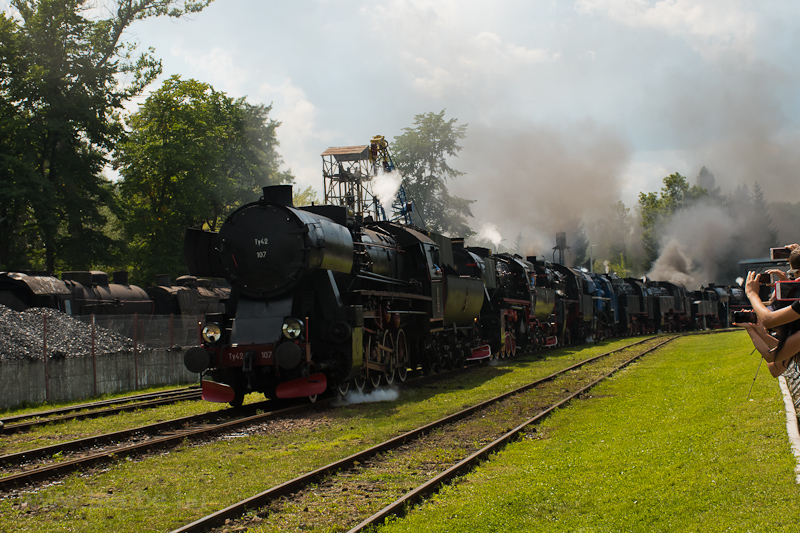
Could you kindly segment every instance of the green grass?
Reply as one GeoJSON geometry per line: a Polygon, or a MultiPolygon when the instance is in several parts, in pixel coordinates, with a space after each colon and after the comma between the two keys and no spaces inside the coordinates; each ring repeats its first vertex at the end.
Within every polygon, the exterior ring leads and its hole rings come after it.
{"type": "Polygon", "coordinates": [[[406,518],[379,529],[382,533],[436,531],[458,532],[533,531],[641,532],[664,531],[800,531],[800,492],[794,475],[795,462],[787,440],[783,402],[777,382],[762,367],[749,401],[746,397],[758,363],[746,334],[739,332],[680,339],[594,389],[592,398],[571,404],[548,419],[532,436],[507,448],[462,481],[448,488],[406,518]]]}

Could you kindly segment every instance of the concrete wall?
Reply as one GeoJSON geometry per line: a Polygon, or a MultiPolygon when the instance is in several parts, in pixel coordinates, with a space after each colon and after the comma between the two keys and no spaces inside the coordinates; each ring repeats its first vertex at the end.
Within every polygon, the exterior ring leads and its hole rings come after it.
{"type": "Polygon", "coordinates": [[[0,408],[9,408],[25,402],[34,403],[84,400],[101,394],[127,392],[154,386],[194,383],[198,382],[198,375],[187,371],[183,364],[184,350],[157,349],[138,352],[125,352],[97,355],[94,360],[90,357],[59,359],[49,359],[46,366],[44,361],[3,361],[0,365],[0,408]]]}

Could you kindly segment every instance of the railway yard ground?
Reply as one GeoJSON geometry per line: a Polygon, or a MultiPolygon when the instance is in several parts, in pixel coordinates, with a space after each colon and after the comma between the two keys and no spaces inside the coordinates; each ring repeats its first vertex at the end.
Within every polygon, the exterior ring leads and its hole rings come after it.
{"type": "MultiPolygon", "coordinates": [[[[374,528],[382,533],[432,531],[464,532],[521,531],[800,531],[800,492],[781,388],[763,366],[754,380],[759,361],[744,331],[682,336],[653,350],[552,412],[548,417],[518,432],[518,438],[402,515],[374,528]]],[[[0,495],[0,531],[171,531],[301,475],[591,357],[631,344],[632,338],[557,349],[403,383],[391,400],[337,406],[317,405],[304,412],[274,418],[198,440],[185,439],[180,445],[115,459],[69,474],[4,490],[0,495]]],[[[364,460],[221,524],[218,531],[345,531],[416,486],[430,472],[438,471],[539,412],[550,398],[591,381],[607,368],[574,370],[467,419],[435,430],[375,459],[364,460]]],[[[109,417],[53,423],[24,432],[0,435],[0,454],[16,453],[49,444],[221,408],[195,400],[121,413],[109,417]]],[[[68,459],[57,452],[50,462],[68,459]]],[[[652,348],[663,338],[647,341],[652,348]]]]}

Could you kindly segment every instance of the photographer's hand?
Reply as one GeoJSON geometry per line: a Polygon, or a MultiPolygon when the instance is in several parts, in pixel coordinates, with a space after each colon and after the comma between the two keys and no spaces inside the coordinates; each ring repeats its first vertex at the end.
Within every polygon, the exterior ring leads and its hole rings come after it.
{"type": "Polygon", "coordinates": [[[759,285],[758,274],[754,271],[749,271],[747,275],[745,286],[745,295],[750,299],[751,295],[758,296],[759,292],[759,285]]]}
{"type": "MultiPolygon", "coordinates": [[[[789,281],[789,279],[788,275],[784,271],[777,269],[771,269],[766,271],[766,273],[773,275],[777,277],[779,281],[789,281]]],[[[770,284],[770,286],[774,286],[774,284],[770,284]]]]}

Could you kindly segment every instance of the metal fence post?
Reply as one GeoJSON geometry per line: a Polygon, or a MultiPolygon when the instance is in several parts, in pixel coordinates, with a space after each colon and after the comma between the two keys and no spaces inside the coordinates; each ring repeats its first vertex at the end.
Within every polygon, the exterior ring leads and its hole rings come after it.
{"type": "Polygon", "coordinates": [[[91,354],[93,362],[93,370],[94,392],[94,396],[97,396],[97,370],[96,347],[96,329],[95,316],[93,312],[91,315],[91,354]]]}
{"type": "Polygon", "coordinates": [[[45,381],[45,401],[49,401],[49,372],[47,350],[47,317],[45,314],[43,317],[43,357],[44,361],[45,381]]]}
{"type": "Polygon", "coordinates": [[[134,346],[134,371],[135,375],[134,377],[135,381],[134,385],[134,389],[138,390],[139,386],[138,373],[138,313],[134,313],[134,326],[133,330],[134,332],[133,336],[134,346]]]}

